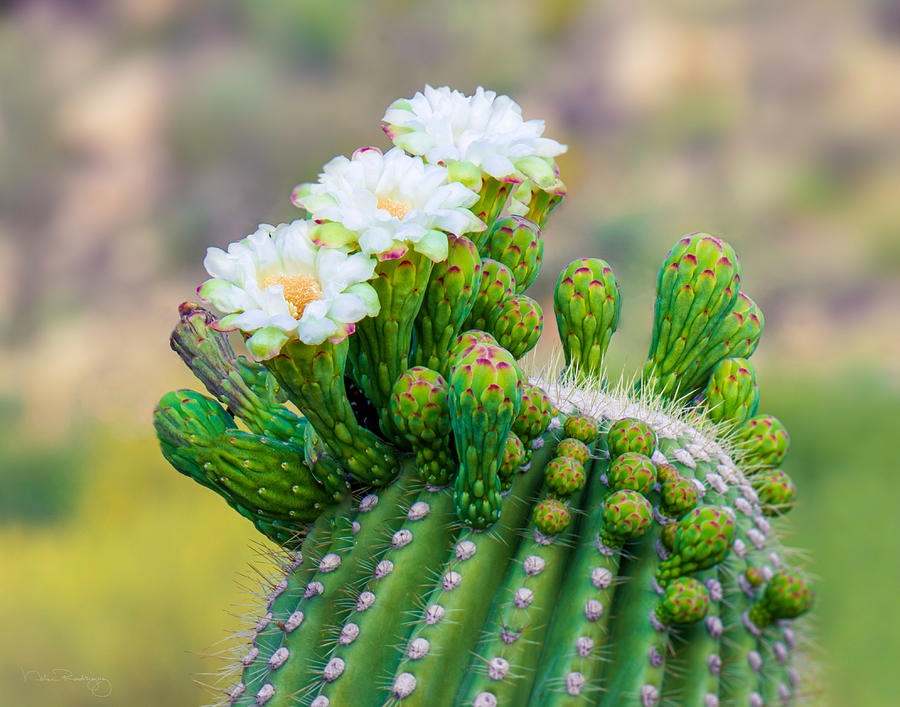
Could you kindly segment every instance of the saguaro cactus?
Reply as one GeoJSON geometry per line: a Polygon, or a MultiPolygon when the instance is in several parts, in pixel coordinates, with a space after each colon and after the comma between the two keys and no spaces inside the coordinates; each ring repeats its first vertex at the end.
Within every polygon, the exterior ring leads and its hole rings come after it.
{"type": "Polygon", "coordinates": [[[181,390],[164,395],[154,415],[164,457],[179,471],[219,494],[281,549],[279,568],[263,588],[266,598],[221,685],[219,704],[284,706],[445,705],[758,705],[790,702],[801,690],[794,664],[803,627],[793,624],[814,602],[809,585],[779,544],[779,527],[795,496],[795,486],[781,468],[789,437],[776,417],[757,413],[759,390],[751,356],[764,323],[756,304],[740,291],[740,265],[730,245],[708,234],[685,235],[660,266],[651,350],[637,386],[611,383],[603,361],[619,316],[619,291],[610,264],[599,260],[575,260],[558,279],[554,302],[566,363],[564,371],[524,369],[518,359],[534,345],[542,326],[542,307],[523,294],[541,266],[544,222],[565,193],[553,158],[565,147],[540,136],[543,127],[524,120],[512,100],[480,89],[472,96],[431,88],[388,108],[385,131],[400,147],[384,155],[370,149],[328,163],[318,183],[299,187],[293,198],[312,218],[261,230],[225,251],[210,250],[202,296],[223,314],[185,303],[171,343],[213,396],[181,390]],[[251,358],[236,354],[227,331],[242,332],[251,358]]]}

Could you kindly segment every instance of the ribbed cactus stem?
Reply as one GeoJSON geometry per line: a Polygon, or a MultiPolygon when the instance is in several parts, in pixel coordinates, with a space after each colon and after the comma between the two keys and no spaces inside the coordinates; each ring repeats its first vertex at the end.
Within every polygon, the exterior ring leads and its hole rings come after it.
{"type": "Polygon", "coordinates": [[[405,675],[412,675],[416,689],[404,698],[404,703],[414,707],[429,707],[453,702],[459,685],[465,677],[471,650],[478,638],[503,575],[495,571],[496,566],[506,566],[516,549],[520,531],[531,511],[530,502],[542,482],[542,467],[553,455],[555,443],[551,437],[534,455],[530,470],[516,479],[509,495],[505,500],[499,521],[492,530],[484,532],[467,530],[458,535],[450,557],[440,570],[442,578],[453,572],[449,582],[441,582],[426,599],[424,616],[410,636],[409,645],[420,639],[427,641],[430,648],[427,654],[419,658],[407,656],[397,668],[388,684],[395,685],[405,675]]]}

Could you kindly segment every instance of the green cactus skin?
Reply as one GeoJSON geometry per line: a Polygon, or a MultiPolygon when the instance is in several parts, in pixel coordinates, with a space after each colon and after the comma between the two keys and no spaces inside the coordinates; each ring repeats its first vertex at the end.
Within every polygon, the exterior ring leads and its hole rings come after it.
{"type": "MultiPolygon", "coordinates": [[[[746,362],[757,342],[763,317],[739,288],[737,261],[714,264],[712,277],[690,263],[732,252],[716,238],[690,236],[674,248],[660,276],[683,278],[693,303],[667,289],[657,310],[664,313],[641,388],[605,389],[599,359],[591,377],[574,375],[586,367],[567,358],[570,376],[527,379],[516,360],[516,343],[496,326],[501,311],[517,312],[519,273],[531,273],[533,252],[515,261],[501,221],[484,247],[483,277],[476,285],[474,246],[450,238],[471,271],[442,262],[421,279],[395,262],[380,265],[382,308],[391,324],[366,323],[343,344],[290,344],[264,367],[237,357],[209,313],[186,306],[172,344],[220,403],[187,390],[164,396],[155,416],[163,454],[178,470],[212,489],[290,553],[264,591],[270,596],[254,627],[222,704],[321,707],[343,705],[500,706],[778,704],[796,695],[791,620],[812,604],[808,586],[786,565],[765,514],[784,511],[788,480],[777,468],[788,438],[773,417],[755,414],[755,375],[746,362]],[[372,415],[355,417],[344,386],[345,360],[362,389],[388,442],[376,435],[372,415]],[[407,368],[421,355],[435,366],[407,368]],[[301,410],[301,417],[283,405],[284,395],[301,410]],[[400,303],[402,288],[416,292],[400,303]],[[250,431],[238,430],[235,415],[250,431]]],[[[528,208],[537,209],[546,190],[535,189],[528,208]]]]}
{"type": "Polygon", "coordinates": [[[328,343],[312,346],[296,341],[285,346],[280,355],[266,361],[266,365],[282,386],[290,399],[302,411],[333,455],[342,461],[344,467],[358,480],[378,485],[389,482],[396,474],[397,462],[394,450],[373,433],[359,425],[347,398],[343,372],[348,351],[347,339],[339,344],[328,343]]]}
{"type": "Polygon", "coordinates": [[[486,257],[481,260],[482,268],[482,274],[478,290],[469,314],[461,326],[462,331],[469,330],[487,331],[489,323],[502,302],[512,297],[514,280],[512,273],[507,266],[495,260],[486,257]]]}
{"type": "Polygon", "coordinates": [[[751,418],[738,429],[736,444],[743,454],[743,462],[749,466],[766,468],[778,466],[783,460],[789,448],[790,439],[785,427],[778,419],[771,415],[764,414],[751,418]]]}
{"type": "Polygon", "coordinates": [[[582,258],[571,263],[562,271],[557,282],[554,299],[554,309],[567,367],[572,369],[578,379],[582,380],[601,375],[603,363],[611,338],[617,327],[620,308],[619,290],[612,269],[605,260],[582,258]]]}
{"type": "Polygon", "coordinates": [[[515,359],[520,359],[536,345],[543,329],[543,316],[541,307],[536,301],[525,295],[515,295],[502,301],[488,322],[488,331],[494,336],[498,343],[509,351],[515,359]]]}
{"type": "Polygon", "coordinates": [[[439,487],[447,484],[455,470],[449,439],[451,428],[448,397],[449,386],[440,374],[426,367],[416,366],[408,370],[398,378],[393,387],[391,398],[391,411],[395,427],[411,446],[416,456],[416,465],[420,478],[428,484],[439,487]]]}
{"type": "Polygon", "coordinates": [[[424,300],[433,264],[429,257],[409,250],[405,255],[397,259],[381,261],[376,266],[374,279],[369,282],[378,294],[382,309],[377,316],[364,318],[357,323],[355,335],[349,338],[352,355],[350,373],[378,412],[382,432],[391,440],[397,435],[389,410],[391,390],[394,382],[409,367],[414,323],[424,300]]]}
{"type": "Polygon", "coordinates": [[[501,507],[499,468],[507,438],[521,402],[522,390],[519,371],[510,353],[498,346],[481,345],[459,360],[451,369],[449,400],[457,457],[460,461],[460,470],[455,481],[455,499],[460,520],[475,528],[486,528],[497,521],[501,507]]]}
{"type": "Polygon", "coordinates": [[[492,228],[489,237],[489,257],[507,266],[512,273],[515,283],[514,290],[518,295],[525,291],[534,281],[539,273],[542,262],[544,245],[539,227],[532,222],[517,216],[510,216],[497,221],[492,228]]]}
{"type": "Polygon", "coordinates": [[[652,454],[657,445],[657,436],[651,427],[642,421],[632,418],[623,418],[610,425],[608,432],[610,458],[614,459],[627,452],[634,452],[648,456],[652,454]]]}
{"type": "Polygon", "coordinates": [[[448,236],[448,260],[434,264],[421,307],[414,323],[415,335],[414,362],[420,366],[425,366],[434,370],[443,370],[449,350],[471,310],[481,281],[482,267],[475,244],[466,237],[448,236]]]}
{"type": "Polygon", "coordinates": [[[473,234],[479,251],[486,251],[490,245],[490,236],[491,228],[504,208],[513,189],[519,185],[518,179],[500,180],[484,173],[480,190],[476,188],[479,193],[479,199],[472,208],[472,212],[486,224],[488,228],[481,232],[473,234]]]}
{"type": "Polygon", "coordinates": [[[789,476],[780,469],[766,469],[752,476],[751,482],[758,495],[763,513],[768,516],[775,516],[785,514],[792,508],[796,491],[795,485],[789,476]]]}
{"type": "Polygon", "coordinates": [[[713,367],[703,395],[703,401],[707,409],[706,415],[715,422],[726,422],[733,425],[741,425],[756,414],[758,408],[760,395],[754,366],[745,358],[725,358],[713,367]]]}

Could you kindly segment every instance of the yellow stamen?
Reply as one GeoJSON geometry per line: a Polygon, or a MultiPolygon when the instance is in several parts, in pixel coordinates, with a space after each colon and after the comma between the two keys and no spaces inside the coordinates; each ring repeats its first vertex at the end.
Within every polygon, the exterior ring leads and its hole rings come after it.
{"type": "Polygon", "coordinates": [[[394,218],[401,219],[411,210],[411,207],[403,203],[384,197],[378,197],[377,204],[377,208],[384,210],[391,214],[394,218]]]}
{"type": "Polygon", "coordinates": [[[284,297],[288,305],[289,311],[293,318],[299,321],[308,303],[321,299],[323,292],[318,282],[314,277],[299,275],[280,275],[265,280],[263,289],[276,285],[282,285],[284,297]]]}

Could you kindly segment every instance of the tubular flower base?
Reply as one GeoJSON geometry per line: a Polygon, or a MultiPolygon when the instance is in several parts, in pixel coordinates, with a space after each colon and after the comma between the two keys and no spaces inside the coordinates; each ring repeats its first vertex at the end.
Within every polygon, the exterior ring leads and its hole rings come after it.
{"type": "Polygon", "coordinates": [[[620,313],[620,292],[611,264],[599,259],[575,259],[559,276],[553,302],[563,350],[542,369],[521,360],[542,335],[543,311],[525,292],[541,269],[546,219],[564,191],[554,159],[564,147],[543,137],[542,121],[524,121],[512,100],[480,90],[473,96],[431,88],[392,105],[384,120],[397,148],[386,155],[369,150],[330,162],[319,179],[293,195],[312,218],[261,230],[225,251],[210,250],[202,295],[220,314],[185,302],[170,343],[210,394],[179,390],[163,395],[153,418],[164,457],[181,473],[218,494],[278,547],[276,568],[257,593],[265,597],[217,689],[216,704],[271,707],[641,705],[772,705],[789,703],[803,694],[804,613],[815,603],[810,583],[780,541],[798,490],[782,468],[790,439],[782,423],[759,407],[758,373],[750,360],[763,328],[762,312],[740,289],[741,267],[731,246],[717,237],[696,233],[678,240],[660,267],[650,354],[642,370],[612,377],[604,362],[620,313]],[[247,358],[228,336],[237,329],[249,345],[247,358]]]}

